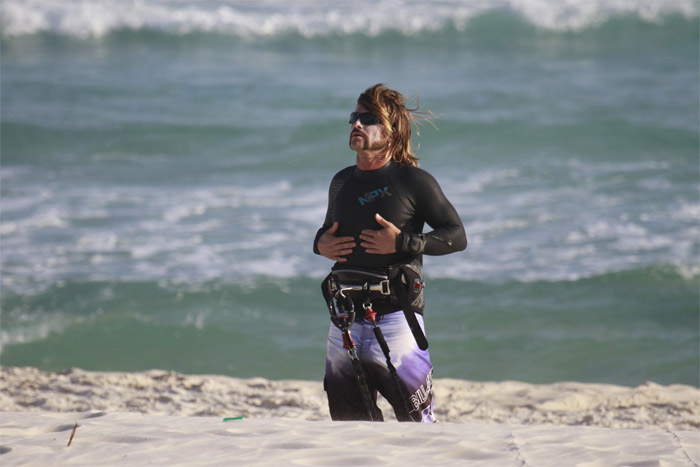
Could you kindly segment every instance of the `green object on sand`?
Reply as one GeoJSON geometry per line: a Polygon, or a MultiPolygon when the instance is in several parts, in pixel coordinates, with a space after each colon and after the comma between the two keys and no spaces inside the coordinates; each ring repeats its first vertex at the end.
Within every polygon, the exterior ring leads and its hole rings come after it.
{"type": "Polygon", "coordinates": [[[241,416],[237,416],[239,417],[228,417],[223,419],[224,422],[236,420],[241,420],[244,418],[241,416]]]}

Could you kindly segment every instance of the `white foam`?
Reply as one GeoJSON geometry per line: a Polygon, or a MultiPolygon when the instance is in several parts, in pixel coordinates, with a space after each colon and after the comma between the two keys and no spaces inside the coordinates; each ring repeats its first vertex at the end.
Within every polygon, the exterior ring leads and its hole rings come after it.
{"type": "Polygon", "coordinates": [[[666,14],[673,13],[691,17],[698,17],[699,5],[696,0],[648,0],[631,2],[627,0],[495,0],[491,2],[479,2],[463,0],[410,1],[386,0],[359,0],[352,2],[321,2],[313,0],[264,0],[257,2],[229,0],[198,2],[183,0],[120,1],[64,0],[4,0],[2,4],[2,34],[7,37],[46,32],[52,32],[77,37],[101,37],[113,31],[123,29],[150,29],[176,34],[199,32],[223,33],[246,38],[272,36],[292,30],[306,37],[360,33],[375,36],[383,31],[394,30],[409,35],[417,32],[436,30],[450,23],[461,29],[465,28],[472,17],[494,9],[514,11],[538,27],[553,30],[575,30],[597,25],[616,15],[633,14],[645,20],[656,21],[666,14]]]}
{"type": "MultiPolygon", "coordinates": [[[[308,186],[297,179],[256,179],[240,177],[223,185],[166,187],[109,185],[69,186],[56,191],[36,189],[2,201],[3,288],[14,291],[75,279],[157,280],[164,277],[182,282],[198,282],[219,278],[227,280],[251,276],[292,277],[298,276],[323,277],[331,262],[311,253],[311,242],[324,217],[327,200],[327,180],[308,186]]],[[[467,252],[426,260],[427,276],[471,280],[568,280],[659,263],[695,264],[697,257],[699,204],[681,199],[666,203],[670,209],[650,209],[630,203],[627,194],[608,194],[587,183],[556,188],[527,185],[527,174],[516,168],[476,169],[466,176],[463,184],[452,174],[436,174],[463,219],[470,243],[467,252]],[[472,195],[477,192],[489,195],[485,197],[472,195]],[[590,203],[582,207],[580,199],[590,203]]],[[[590,165],[591,178],[622,172],[658,172],[659,167],[646,160],[621,164],[607,163],[590,165]]]]}
{"type": "Polygon", "coordinates": [[[692,222],[697,223],[700,218],[700,204],[693,203],[683,202],[676,211],[670,213],[671,218],[675,220],[683,220],[692,222]]]}
{"type": "MultiPolygon", "coordinates": [[[[14,236],[26,236],[29,231],[40,229],[50,229],[48,228],[62,229],[68,226],[66,210],[60,206],[50,205],[40,205],[34,212],[22,218],[13,221],[4,219],[0,225],[0,233],[3,243],[7,246],[12,241],[14,236]]],[[[3,206],[3,216],[12,211],[12,206],[3,206]]],[[[36,200],[27,201],[27,206],[38,204],[36,200]]],[[[3,205],[7,201],[3,199],[3,205]]],[[[15,204],[11,202],[6,204],[15,204]]]]}
{"type": "Polygon", "coordinates": [[[289,256],[280,251],[272,251],[264,257],[241,261],[237,266],[243,271],[245,271],[249,274],[255,275],[268,276],[280,278],[290,278],[298,275],[298,266],[302,260],[299,256],[289,256]]]}
{"type": "Polygon", "coordinates": [[[516,169],[508,168],[498,168],[496,169],[490,169],[482,170],[467,174],[466,178],[458,179],[453,179],[455,173],[449,173],[441,174],[440,180],[444,180],[443,185],[450,188],[451,192],[460,195],[465,195],[482,192],[486,189],[496,185],[502,184],[507,181],[516,179],[521,176],[520,171],[516,169]]]}
{"type": "Polygon", "coordinates": [[[114,251],[118,243],[118,236],[112,233],[98,232],[100,233],[85,235],[79,238],[77,246],[80,251],[98,251],[102,252],[109,251],[114,251]]]}
{"type": "Polygon", "coordinates": [[[643,0],[639,1],[617,0],[558,0],[548,1],[526,0],[512,0],[508,2],[512,8],[536,25],[545,29],[560,30],[579,30],[587,27],[599,25],[612,17],[623,15],[634,14],[645,20],[652,22],[657,21],[664,15],[671,13],[681,14],[687,17],[693,17],[698,15],[698,2],[694,1],[672,0],[643,0]]]}
{"type": "Polygon", "coordinates": [[[7,324],[0,331],[0,354],[5,346],[34,342],[45,339],[52,333],[60,333],[70,325],[70,320],[65,314],[58,312],[45,313],[40,309],[27,313],[17,310],[3,311],[6,321],[8,313],[12,315],[12,319],[15,323],[11,327],[12,331],[7,331],[7,324]]]}

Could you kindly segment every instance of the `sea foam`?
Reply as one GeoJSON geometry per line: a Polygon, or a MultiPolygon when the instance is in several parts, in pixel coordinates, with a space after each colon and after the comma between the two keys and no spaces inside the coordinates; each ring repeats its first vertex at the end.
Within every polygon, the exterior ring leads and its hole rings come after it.
{"type": "Polygon", "coordinates": [[[698,16],[699,4],[693,0],[651,0],[632,2],[624,0],[594,0],[584,1],[498,0],[490,2],[474,2],[462,0],[415,1],[381,0],[345,3],[309,0],[267,0],[254,3],[245,1],[220,1],[196,2],[181,0],[98,2],[86,0],[6,0],[1,4],[3,36],[7,37],[49,32],[81,38],[101,37],[118,30],[153,30],[173,34],[185,34],[198,32],[225,34],[245,38],[268,37],[291,32],[307,37],[355,34],[377,35],[387,31],[396,31],[405,35],[441,29],[449,24],[459,29],[468,28],[470,19],[491,11],[508,11],[518,15],[538,28],[553,30],[578,30],[598,25],[614,17],[633,15],[645,21],[658,21],[670,13],[690,18],[698,16]]]}

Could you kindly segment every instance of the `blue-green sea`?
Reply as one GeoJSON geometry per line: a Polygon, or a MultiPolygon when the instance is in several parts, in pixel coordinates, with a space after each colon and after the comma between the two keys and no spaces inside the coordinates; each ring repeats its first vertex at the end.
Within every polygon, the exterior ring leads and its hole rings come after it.
{"type": "Polygon", "coordinates": [[[426,258],[426,326],[436,378],[544,383],[569,380],[635,385],[648,381],[700,385],[700,218],[699,1],[593,0],[578,3],[534,0],[458,1],[175,1],[4,0],[0,5],[1,124],[0,145],[1,364],[56,371],[71,368],[135,371],[157,368],[188,373],[322,380],[329,319],[319,288],[332,263],[312,252],[313,236],[324,220],[330,177],[355,161],[348,145],[348,117],[360,92],[378,82],[386,83],[436,115],[435,126],[422,125],[416,139],[421,166],[435,176],[459,212],[470,243],[464,253],[426,258]]]}

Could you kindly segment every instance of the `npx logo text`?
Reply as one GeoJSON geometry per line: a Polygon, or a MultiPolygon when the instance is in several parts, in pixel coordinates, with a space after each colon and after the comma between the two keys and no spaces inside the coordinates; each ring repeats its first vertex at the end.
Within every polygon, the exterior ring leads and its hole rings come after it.
{"type": "Polygon", "coordinates": [[[388,196],[393,196],[389,191],[389,187],[387,186],[385,187],[376,189],[366,193],[362,196],[357,198],[361,206],[363,206],[367,204],[388,196]]]}

